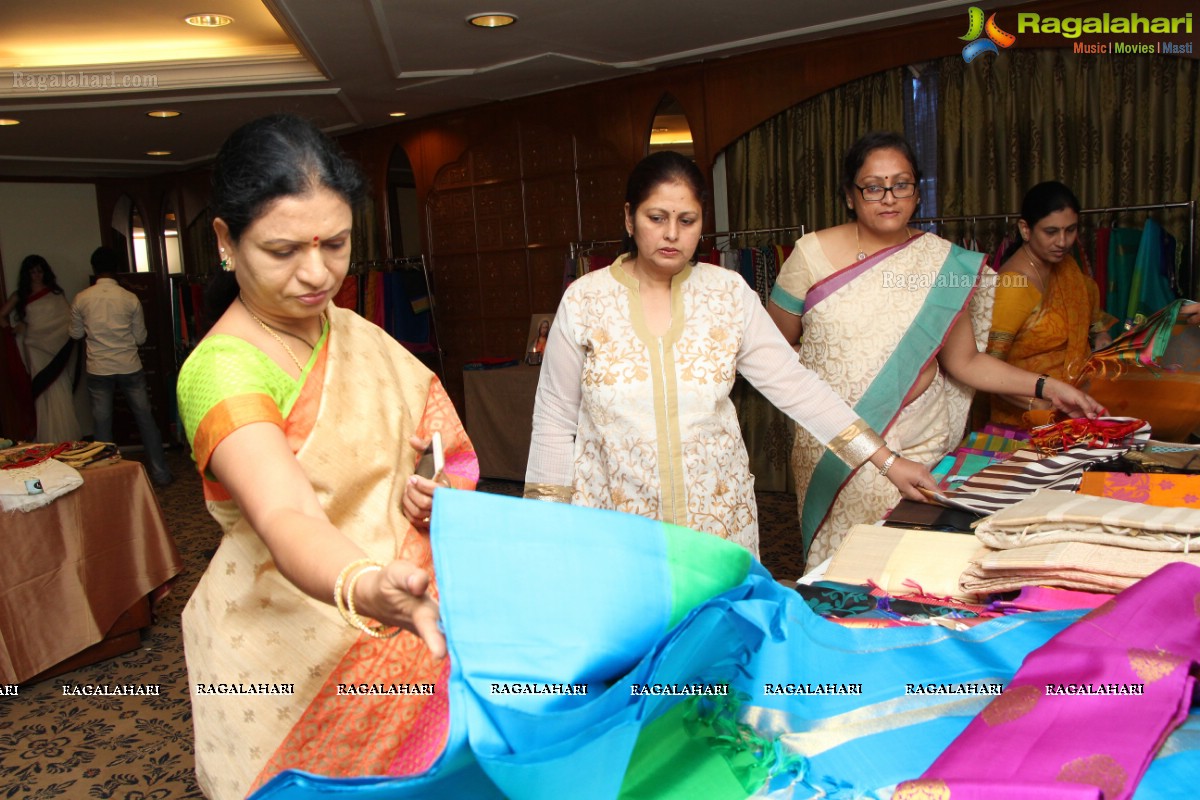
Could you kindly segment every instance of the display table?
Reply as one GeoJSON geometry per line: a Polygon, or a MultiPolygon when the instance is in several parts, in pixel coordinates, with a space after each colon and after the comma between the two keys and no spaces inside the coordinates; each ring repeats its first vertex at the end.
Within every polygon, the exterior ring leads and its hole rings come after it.
{"type": "Polygon", "coordinates": [[[533,408],[541,368],[522,364],[517,366],[487,370],[464,370],[465,408],[465,427],[478,457],[481,477],[518,481],[524,481],[531,437],[533,408]]]}
{"type": "MultiPolygon", "coordinates": [[[[20,683],[36,676],[45,677],[49,669],[113,636],[124,633],[122,652],[137,647],[141,640],[122,628],[142,628],[149,622],[147,596],[183,569],[181,557],[165,526],[158,501],[141,464],[129,460],[81,469],[84,482],[79,488],[32,512],[0,512],[0,544],[5,556],[0,561],[0,684],[20,683]],[[131,624],[117,624],[123,618],[131,624]]],[[[95,649],[93,661],[117,654],[103,647],[95,649]]]]}

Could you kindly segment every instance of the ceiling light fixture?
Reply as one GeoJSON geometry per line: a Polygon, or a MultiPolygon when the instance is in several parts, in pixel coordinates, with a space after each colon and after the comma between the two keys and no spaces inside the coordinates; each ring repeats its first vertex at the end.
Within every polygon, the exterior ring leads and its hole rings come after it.
{"type": "Polygon", "coordinates": [[[388,115],[395,118],[404,117],[407,115],[407,112],[397,111],[399,112],[392,112],[388,115]]]}
{"type": "Polygon", "coordinates": [[[149,151],[146,151],[146,155],[153,156],[167,156],[172,155],[172,151],[168,150],[153,150],[149,151]]]}
{"type": "Polygon", "coordinates": [[[172,118],[180,116],[182,112],[174,110],[154,110],[146,113],[147,116],[155,118],[172,118]]]}
{"type": "Polygon", "coordinates": [[[196,14],[183,18],[187,24],[197,27],[203,27],[212,28],[225,26],[234,22],[234,18],[221,14],[208,13],[204,14],[196,14]]]}
{"type": "Polygon", "coordinates": [[[0,126],[13,126],[21,124],[21,120],[10,118],[0,118],[0,126]]]}
{"type": "Polygon", "coordinates": [[[504,12],[490,12],[486,13],[475,14],[467,17],[467,22],[473,26],[485,28],[496,28],[505,27],[514,24],[518,19],[515,14],[504,12]]]}

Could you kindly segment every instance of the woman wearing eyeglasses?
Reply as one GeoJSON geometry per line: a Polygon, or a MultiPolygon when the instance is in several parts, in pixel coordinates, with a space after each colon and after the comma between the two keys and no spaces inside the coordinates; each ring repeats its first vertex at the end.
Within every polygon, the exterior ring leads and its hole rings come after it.
{"type": "MultiPolygon", "coordinates": [[[[982,353],[989,330],[991,291],[978,291],[984,256],[907,226],[918,205],[919,172],[911,146],[898,133],[874,132],[864,135],[845,153],[840,190],[851,221],[803,237],[783,266],[768,309],[787,340],[799,344],[800,361],[827,381],[897,453],[930,466],[953,448],[963,435],[973,390],[1036,396],[1073,416],[1095,416],[1104,410],[1089,396],[1062,381],[1022,370],[982,353]]],[[[901,497],[875,470],[852,470],[826,458],[817,441],[799,429],[792,454],[805,551],[810,567],[830,556],[851,525],[878,521],[901,497]]]]}

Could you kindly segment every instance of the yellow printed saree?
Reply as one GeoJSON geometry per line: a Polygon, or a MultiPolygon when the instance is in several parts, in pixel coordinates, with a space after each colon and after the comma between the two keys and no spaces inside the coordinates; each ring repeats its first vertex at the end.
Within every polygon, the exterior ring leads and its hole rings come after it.
{"type": "MultiPolygon", "coordinates": [[[[952,326],[964,313],[970,317],[979,348],[983,346],[991,299],[990,286],[977,291],[983,257],[926,233],[839,270],[827,259],[816,235],[803,236],[784,266],[771,299],[788,313],[802,316],[804,333],[799,352],[801,363],[818,373],[874,430],[881,432],[889,448],[907,458],[932,466],[962,437],[972,390],[939,372],[927,390],[910,401],[909,396],[925,366],[933,362],[952,326]]],[[[874,469],[849,470],[826,456],[824,448],[804,431],[797,431],[792,457],[801,521],[801,531],[809,565],[817,564],[832,554],[850,526],[878,521],[900,499],[899,491],[874,469]]]]}
{"type": "MultiPolygon", "coordinates": [[[[1091,278],[1084,275],[1076,261],[1069,257],[1051,271],[1045,298],[1024,276],[1014,272],[1004,272],[999,276],[987,349],[988,354],[1028,371],[1070,382],[1077,378],[1090,353],[1089,334],[1094,331],[1105,330],[1116,320],[1099,309],[1097,288],[1091,278]]],[[[991,397],[991,420],[998,424],[1027,428],[1023,418],[1025,410],[998,396],[991,397]]]]}
{"type": "MultiPolygon", "coordinates": [[[[267,549],[220,485],[206,478],[207,506],[226,534],[182,615],[195,725],[197,778],[209,798],[240,798],[284,768],[328,775],[409,774],[426,768],[441,750],[446,730],[445,664],[433,663],[421,641],[408,634],[385,640],[372,639],[345,625],[334,606],[309,598],[279,574],[267,549]],[[347,695],[338,685],[417,686],[412,694],[347,695]]],[[[181,411],[202,475],[213,450],[227,433],[248,422],[273,421],[282,427],[331,522],[379,562],[403,557],[433,572],[429,536],[415,530],[401,513],[401,498],[418,456],[407,439],[440,431],[446,447],[448,478],[459,488],[472,488],[479,471],[468,439],[438,379],[380,329],[349,311],[330,307],[328,328],[292,393],[268,364],[257,363],[253,346],[227,336],[208,337],[197,349],[179,374],[181,411]]]]}

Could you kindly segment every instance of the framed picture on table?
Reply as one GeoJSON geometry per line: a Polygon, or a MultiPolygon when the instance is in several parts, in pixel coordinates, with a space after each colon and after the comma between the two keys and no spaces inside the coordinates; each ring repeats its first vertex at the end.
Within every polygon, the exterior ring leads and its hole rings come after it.
{"type": "Polygon", "coordinates": [[[541,364],[545,347],[554,317],[553,313],[547,314],[533,314],[531,319],[525,354],[525,362],[530,365],[537,366],[541,364]]]}

